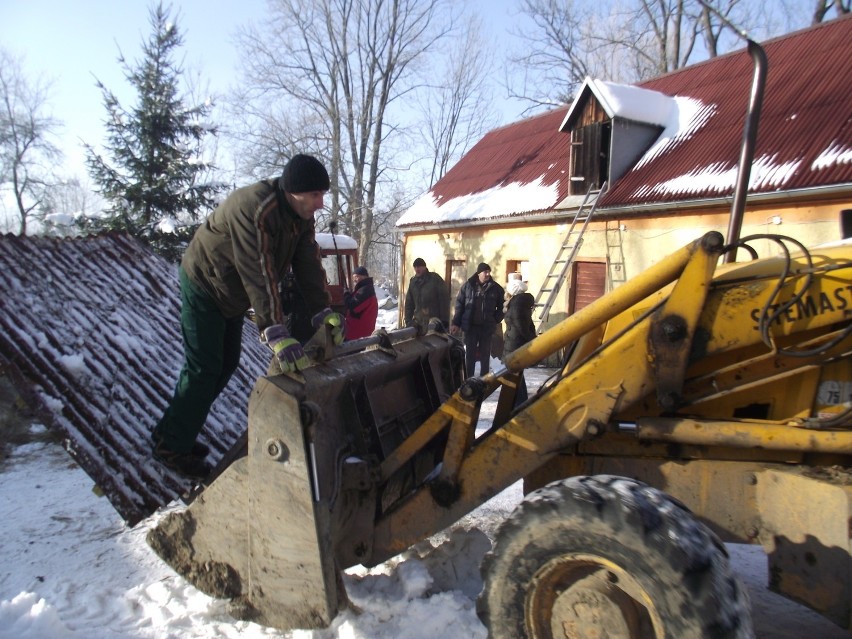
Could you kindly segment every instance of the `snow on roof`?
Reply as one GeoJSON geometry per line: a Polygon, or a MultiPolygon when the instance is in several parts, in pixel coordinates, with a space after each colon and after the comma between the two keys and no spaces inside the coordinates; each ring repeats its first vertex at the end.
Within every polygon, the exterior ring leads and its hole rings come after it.
{"type": "Polygon", "coordinates": [[[324,250],[331,250],[335,248],[335,241],[337,249],[357,249],[358,247],[357,241],[353,238],[347,235],[326,233],[316,233],[315,236],[319,247],[324,250]]]}
{"type": "MultiPolygon", "coordinates": [[[[104,492],[118,512],[131,525],[186,491],[186,484],[151,458],[151,431],[171,398],[183,357],[180,329],[180,300],[176,266],[158,256],[126,234],[109,234],[95,237],[68,239],[0,235],[0,287],[5,293],[0,309],[0,363],[46,424],[60,432],[71,455],[104,492]]],[[[216,462],[246,428],[248,397],[257,377],[265,373],[270,357],[252,322],[245,321],[241,365],[212,408],[201,437],[212,449],[210,460],[216,462]]]]}
{"type": "MultiPolygon", "coordinates": [[[[768,60],[765,91],[749,183],[749,194],[849,185],[852,180],[852,130],[849,126],[852,90],[852,66],[847,63],[852,44],[852,16],[846,16],[768,41],[763,44],[768,60]]],[[[754,77],[754,63],[746,48],[642,82],[642,88],[695,100],[695,105],[677,104],[693,122],[679,136],[669,137],[667,131],[634,167],[613,185],[599,203],[602,208],[607,208],[730,196],[735,187],[743,134],[754,77]]]]}
{"type": "Polygon", "coordinates": [[[852,147],[843,145],[834,139],[827,148],[821,152],[813,162],[811,166],[812,170],[827,169],[839,164],[852,164],[852,147]]]}
{"type": "Polygon", "coordinates": [[[559,132],[558,127],[564,116],[565,106],[489,132],[425,194],[418,199],[399,219],[397,226],[410,226],[466,220],[484,220],[550,210],[568,195],[567,157],[570,151],[570,135],[559,132]]]}
{"type": "MultiPolygon", "coordinates": [[[[553,213],[569,195],[570,128],[591,99],[598,101],[609,116],[663,128],[659,136],[635,165],[612,184],[597,204],[601,210],[728,197],[735,187],[744,125],[754,72],[753,61],[746,48],[642,82],[641,86],[628,86],[587,77],[573,104],[490,131],[399,219],[398,227],[483,220],[505,221],[521,215],[553,213]],[[548,204],[549,193],[559,192],[548,204]]],[[[850,188],[852,181],[852,129],[849,125],[852,88],[852,65],[847,64],[852,40],[852,16],[846,16],[765,42],[769,68],[749,189],[750,194],[832,187],[850,188]]]]}
{"type": "Polygon", "coordinates": [[[616,83],[590,77],[586,77],[559,129],[564,129],[577,114],[577,110],[582,108],[588,98],[587,92],[591,91],[610,118],[620,118],[664,127],[670,124],[672,112],[676,110],[675,102],[672,97],[656,91],[645,89],[635,86],[616,83]]]}
{"type": "Polygon", "coordinates": [[[543,185],[540,179],[535,182],[524,184],[516,182],[503,186],[499,186],[480,192],[453,198],[443,203],[438,202],[430,192],[423,195],[401,216],[396,224],[400,225],[433,224],[469,220],[486,219],[508,215],[520,210],[540,210],[549,208],[556,200],[558,192],[556,185],[543,185]]]}
{"type": "MultiPolygon", "coordinates": [[[[430,191],[421,196],[400,218],[397,224],[407,226],[481,220],[510,216],[517,213],[547,210],[560,200],[558,183],[544,184],[542,176],[531,182],[514,181],[477,192],[444,199],[430,191]]],[[[637,87],[587,78],[584,85],[595,94],[607,110],[609,115],[656,125],[665,128],[656,143],[645,155],[640,162],[650,161],[656,155],[690,137],[694,131],[704,125],[713,112],[713,107],[687,97],[673,97],[637,87]]],[[[583,93],[583,89],[562,121],[564,125],[583,93]]],[[[554,169],[552,163],[547,169],[554,169]]]]}
{"type": "Polygon", "coordinates": [[[677,96],[672,99],[672,108],[669,112],[667,121],[661,123],[664,129],[656,141],[640,159],[634,168],[639,168],[681,143],[688,140],[710,120],[716,110],[716,105],[705,105],[699,100],[687,97],[677,96]]]}
{"type": "MultiPolygon", "coordinates": [[[[683,175],[652,185],[646,185],[634,193],[634,198],[643,198],[654,199],[659,196],[669,194],[701,194],[714,193],[725,194],[729,192],[737,180],[738,166],[733,166],[722,163],[715,163],[694,169],[683,175]]],[[[765,187],[781,188],[798,167],[800,162],[790,162],[776,163],[771,157],[764,156],[755,159],[751,166],[749,189],[757,189],[765,187]]]]}

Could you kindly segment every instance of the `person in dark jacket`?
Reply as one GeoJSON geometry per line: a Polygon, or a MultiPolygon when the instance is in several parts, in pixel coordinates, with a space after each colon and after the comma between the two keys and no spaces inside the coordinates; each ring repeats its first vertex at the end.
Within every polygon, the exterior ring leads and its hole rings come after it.
{"type": "MultiPolygon", "coordinates": [[[[527,292],[527,285],[519,279],[511,279],[507,285],[507,294],[510,296],[505,306],[505,313],[504,320],[506,327],[504,335],[504,358],[536,337],[536,329],[532,317],[535,304],[535,299],[533,295],[527,292]]],[[[518,388],[515,400],[515,405],[522,403],[528,398],[528,392],[522,372],[519,378],[518,388]]]]}
{"type": "Polygon", "coordinates": [[[449,290],[444,280],[439,274],[429,271],[425,261],[421,258],[416,258],[413,263],[415,274],[409,281],[404,304],[404,321],[406,327],[417,325],[426,328],[431,318],[437,318],[443,323],[445,328],[449,325],[449,311],[450,307],[449,290]]]}
{"type": "Polygon", "coordinates": [[[375,292],[373,281],[365,267],[359,266],[353,270],[353,278],[355,282],[354,291],[345,291],[343,295],[344,304],[346,308],[345,321],[345,332],[347,340],[356,339],[370,336],[375,329],[378,312],[378,302],[375,292]]]}
{"type": "Polygon", "coordinates": [[[475,274],[463,284],[456,298],[450,332],[455,335],[463,331],[466,356],[466,376],[473,377],[476,363],[480,362],[480,376],[488,374],[492,338],[497,325],[503,318],[504,289],[491,278],[491,267],[485,263],[480,263],[475,274]]]}
{"type": "Polygon", "coordinates": [[[239,363],[244,315],[252,307],[262,340],[274,352],[283,371],[296,371],[311,365],[300,343],[287,332],[281,296],[281,280],[291,268],[313,317],[314,328],[329,324],[335,343],[343,341],[344,319],[329,308],[330,298],[315,236],[315,212],[323,207],[323,196],[330,186],[328,172],[315,157],[297,154],[287,163],[280,178],[267,180],[236,190],[220,204],[198,228],[183,257],[179,270],[182,305],[181,322],[185,359],[171,401],[152,433],[154,458],[184,476],[200,479],[208,475],[211,468],[203,461],[210,449],[196,442],[214,400],[224,388],[239,363]]]}

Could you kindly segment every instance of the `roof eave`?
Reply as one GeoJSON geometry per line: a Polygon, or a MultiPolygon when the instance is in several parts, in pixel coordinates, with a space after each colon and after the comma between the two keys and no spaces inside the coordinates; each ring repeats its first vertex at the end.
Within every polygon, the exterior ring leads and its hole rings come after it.
{"type": "MultiPolygon", "coordinates": [[[[416,232],[442,231],[475,227],[557,221],[564,218],[569,220],[578,209],[583,198],[579,196],[570,196],[551,209],[534,211],[513,215],[472,220],[460,220],[449,222],[424,223],[407,225],[398,229],[399,233],[416,232]],[[566,207],[570,200],[578,198],[576,207],[566,207]]],[[[598,207],[597,214],[602,217],[610,217],[621,214],[633,214],[645,212],[661,212],[716,208],[732,204],[733,194],[718,197],[698,199],[610,206],[602,205],[598,207]]],[[[777,202],[794,202],[818,197],[845,196],[852,197],[852,182],[840,184],[762,193],[748,194],[746,204],[757,204],[777,202]]]]}
{"type": "Polygon", "coordinates": [[[445,221],[430,223],[414,223],[397,228],[400,233],[432,231],[454,229],[466,229],[475,227],[529,223],[535,221],[544,221],[566,217],[570,219],[571,211],[566,211],[562,214],[554,214],[554,209],[545,209],[541,210],[503,216],[477,219],[467,219],[451,221],[445,221]]]}
{"type": "MultiPolygon", "coordinates": [[[[758,204],[778,202],[791,202],[842,195],[852,197],[852,182],[846,183],[760,193],[748,193],[746,200],[746,204],[758,204]]],[[[731,204],[733,200],[733,194],[723,196],[698,199],[609,206],[601,203],[598,210],[600,214],[632,213],[648,211],[659,211],[710,208],[731,204]]]]}

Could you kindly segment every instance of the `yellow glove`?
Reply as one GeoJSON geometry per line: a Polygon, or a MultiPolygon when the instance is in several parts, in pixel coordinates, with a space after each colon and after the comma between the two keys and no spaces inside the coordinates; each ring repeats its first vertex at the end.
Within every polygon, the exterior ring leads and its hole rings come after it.
{"type": "Polygon", "coordinates": [[[328,307],[315,315],[312,319],[312,324],[314,329],[318,329],[323,325],[327,325],[331,327],[331,333],[334,344],[339,345],[344,341],[345,335],[345,328],[344,317],[339,313],[333,311],[328,307]]]}
{"type": "Polygon", "coordinates": [[[311,363],[299,342],[290,336],[284,325],[277,324],[266,328],[263,332],[264,340],[278,358],[280,367],[283,372],[293,372],[307,368],[311,363]]]}

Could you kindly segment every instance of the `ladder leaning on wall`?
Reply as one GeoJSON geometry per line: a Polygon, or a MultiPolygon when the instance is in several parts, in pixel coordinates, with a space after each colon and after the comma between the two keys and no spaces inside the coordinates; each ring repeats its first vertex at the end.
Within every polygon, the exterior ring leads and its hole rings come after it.
{"type": "Polygon", "coordinates": [[[570,224],[568,231],[563,241],[560,249],[544,280],[535,300],[534,312],[537,312],[537,333],[541,333],[569,269],[575,259],[583,240],[583,235],[596,209],[599,197],[606,191],[608,183],[604,182],[599,189],[589,189],[570,224]]]}

